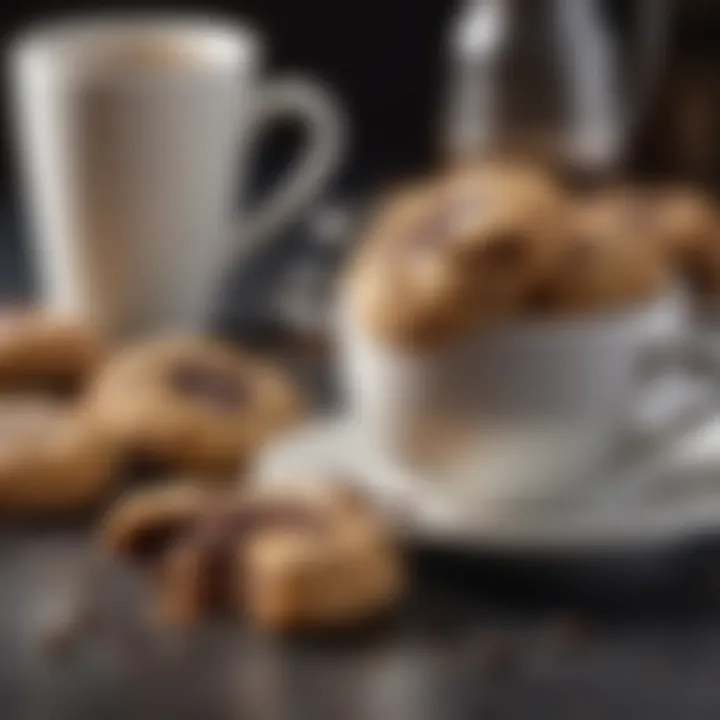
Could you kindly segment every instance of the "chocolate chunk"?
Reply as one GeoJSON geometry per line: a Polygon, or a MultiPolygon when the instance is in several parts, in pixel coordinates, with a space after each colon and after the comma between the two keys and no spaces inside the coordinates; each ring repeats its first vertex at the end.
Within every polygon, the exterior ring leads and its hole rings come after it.
{"type": "Polygon", "coordinates": [[[265,498],[251,502],[239,502],[236,498],[225,496],[213,504],[207,504],[183,516],[161,519],[133,536],[130,552],[136,559],[158,564],[154,568],[171,580],[171,604],[178,609],[183,620],[208,612],[230,612],[242,604],[248,579],[243,568],[248,541],[257,533],[274,529],[289,529],[301,532],[323,532],[328,524],[323,514],[300,502],[284,498],[265,498]]]}
{"type": "Polygon", "coordinates": [[[497,234],[490,238],[489,242],[483,246],[483,259],[493,267],[498,268],[513,268],[518,267],[524,258],[526,250],[526,239],[522,234],[511,231],[504,231],[497,234]]]}
{"type": "Polygon", "coordinates": [[[137,444],[125,450],[120,473],[124,480],[128,483],[141,485],[146,484],[148,478],[162,478],[172,474],[172,463],[158,457],[147,447],[137,444]]]}
{"type": "Polygon", "coordinates": [[[180,536],[186,533],[191,526],[190,520],[174,518],[165,522],[159,522],[155,525],[135,534],[128,549],[129,555],[141,562],[151,561],[162,555],[174,542],[180,536]]]}
{"type": "Polygon", "coordinates": [[[231,590],[236,581],[237,568],[234,559],[235,555],[233,545],[229,538],[224,542],[207,538],[205,547],[201,546],[202,557],[201,576],[197,579],[200,584],[201,602],[202,608],[228,611],[233,601],[233,594],[231,590]]]}
{"type": "Polygon", "coordinates": [[[202,608],[229,611],[234,604],[240,601],[243,585],[246,581],[241,570],[242,556],[235,555],[237,544],[257,532],[274,528],[285,528],[316,532],[324,529],[324,524],[318,514],[299,504],[266,502],[257,505],[212,512],[198,519],[189,539],[201,554],[202,575],[199,579],[202,608]]]}
{"type": "Polygon", "coordinates": [[[545,282],[534,287],[528,292],[523,301],[523,308],[526,313],[532,315],[540,313],[549,312],[557,308],[559,299],[557,287],[549,282],[545,282]]]}
{"type": "Polygon", "coordinates": [[[230,412],[238,410],[248,402],[248,392],[246,387],[233,375],[227,371],[207,366],[199,362],[187,362],[177,365],[172,369],[169,379],[173,390],[179,394],[188,398],[205,402],[215,410],[230,412]]]}

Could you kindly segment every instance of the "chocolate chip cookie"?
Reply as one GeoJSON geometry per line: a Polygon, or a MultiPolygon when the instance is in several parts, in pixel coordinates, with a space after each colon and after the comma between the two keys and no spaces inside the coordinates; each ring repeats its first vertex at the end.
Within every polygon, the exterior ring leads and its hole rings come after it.
{"type": "Polygon", "coordinates": [[[166,622],[190,623],[210,613],[222,611],[243,615],[262,627],[275,631],[346,627],[384,612],[396,602],[403,588],[404,575],[398,552],[372,510],[343,491],[317,488],[260,490],[247,491],[241,495],[212,493],[187,484],[130,496],[111,512],[100,535],[104,546],[117,556],[153,567],[158,584],[159,617],[166,622]]]}
{"type": "Polygon", "coordinates": [[[528,290],[557,259],[564,206],[560,191],[544,176],[522,168],[500,165],[489,165],[480,169],[456,173],[401,193],[386,205],[367,232],[347,278],[348,305],[362,327],[372,335],[392,344],[410,346],[436,344],[461,333],[517,315],[528,290]]]}
{"type": "Polygon", "coordinates": [[[16,518],[50,517],[82,511],[100,500],[111,488],[117,476],[117,453],[113,444],[97,427],[87,413],[76,407],[43,397],[31,396],[15,396],[0,400],[0,515],[16,518]]]}
{"type": "Polygon", "coordinates": [[[661,248],[682,272],[687,272],[699,254],[703,253],[704,249],[715,245],[718,238],[718,219],[716,210],[710,198],[697,189],[676,187],[656,190],[647,203],[645,224],[648,231],[654,234],[661,248]]]}
{"type": "Polygon", "coordinates": [[[104,357],[104,346],[99,334],[89,326],[73,320],[59,317],[37,309],[7,308],[0,311],[0,391],[35,388],[66,389],[78,388],[92,373],[104,357]]]}
{"type": "Polygon", "coordinates": [[[659,187],[627,186],[602,193],[585,201],[581,206],[586,214],[591,214],[596,224],[607,227],[611,232],[624,233],[630,241],[647,243],[665,256],[678,274],[695,284],[696,274],[700,275],[698,281],[702,284],[703,267],[712,248],[716,247],[720,238],[717,212],[710,198],[700,191],[689,187],[659,187]]]}
{"type": "Polygon", "coordinates": [[[223,473],[231,471],[251,456],[272,433],[280,430],[298,417],[303,404],[298,391],[285,376],[272,366],[230,345],[199,337],[175,337],[153,341],[121,351],[98,375],[89,392],[88,407],[98,425],[132,456],[162,467],[192,470],[202,473],[223,473]]]}
{"type": "Polygon", "coordinates": [[[658,298],[672,287],[672,274],[668,258],[653,245],[630,235],[624,225],[598,217],[596,208],[580,207],[568,215],[564,249],[557,264],[546,277],[542,279],[527,297],[527,310],[531,315],[542,316],[589,314],[629,309],[658,298]]]}

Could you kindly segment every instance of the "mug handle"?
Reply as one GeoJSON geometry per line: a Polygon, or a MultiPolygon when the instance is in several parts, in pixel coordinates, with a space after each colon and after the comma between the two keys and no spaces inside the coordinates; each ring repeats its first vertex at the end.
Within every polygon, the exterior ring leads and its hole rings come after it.
{"type": "Polygon", "coordinates": [[[267,126],[282,118],[289,118],[300,122],[306,134],[305,148],[283,178],[279,180],[257,208],[244,213],[236,222],[237,236],[242,239],[243,252],[247,252],[270,233],[276,231],[317,194],[339,168],[346,143],[346,123],[338,102],[322,87],[309,79],[289,76],[273,80],[262,88],[254,99],[255,103],[247,129],[249,142],[267,130],[267,126]]]}
{"type": "Polygon", "coordinates": [[[628,424],[628,438],[631,444],[644,445],[661,442],[665,439],[693,429],[709,417],[720,394],[720,346],[696,331],[689,336],[671,338],[652,342],[646,347],[641,359],[643,363],[644,377],[640,378],[638,398],[639,411],[630,416],[628,424]],[[707,379],[715,388],[710,397],[695,398],[694,402],[658,421],[652,422],[642,415],[643,406],[646,402],[653,380],[663,383],[663,377],[667,377],[667,371],[674,369],[681,370],[685,376],[707,379]],[[658,370],[657,375],[648,371],[650,370],[658,370]]]}

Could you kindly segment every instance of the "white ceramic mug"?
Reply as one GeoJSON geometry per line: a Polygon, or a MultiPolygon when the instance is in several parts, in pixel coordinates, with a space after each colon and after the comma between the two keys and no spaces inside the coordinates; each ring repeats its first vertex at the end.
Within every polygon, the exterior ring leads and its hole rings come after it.
{"type": "MultiPolygon", "coordinates": [[[[668,431],[680,420],[678,413],[666,412],[660,422],[644,413],[649,395],[662,390],[667,378],[688,373],[688,361],[704,360],[717,388],[718,372],[717,352],[697,342],[688,331],[688,308],[680,293],[628,311],[582,319],[521,321],[480,332],[428,353],[406,352],[379,345],[354,322],[346,307],[341,310],[339,337],[340,365],[350,413],[356,430],[369,448],[408,470],[408,477],[418,478],[418,490],[429,482],[437,496],[450,495],[462,488],[461,502],[474,501],[488,510],[494,503],[540,497],[557,488],[587,478],[618,449],[619,444],[637,432],[646,437],[668,431]],[[656,371],[648,375],[650,362],[656,371]]],[[[681,414],[687,423],[688,412],[701,409],[688,407],[681,414]]]]}
{"type": "Polygon", "coordinates": [[[56,311],[90,316],[115,334],[146,332],[165,327],[186,329],[203,323],[230,263],[310,201],[339,166],[346,128],[336,103],[319,87],[305,78],[263,79],[264,46],[256,34],[244,26],[202,18],[142,17],[66,22],[24,33],[10,45],[9,64],[18,116],[19,145],[39,279],[45,302],[56,311]],[[256,138],[270,123],[285,117],[302,122],[308,139],[294,167],[258,209],[236,211],[237,198],[242,195],[256,138]]]}

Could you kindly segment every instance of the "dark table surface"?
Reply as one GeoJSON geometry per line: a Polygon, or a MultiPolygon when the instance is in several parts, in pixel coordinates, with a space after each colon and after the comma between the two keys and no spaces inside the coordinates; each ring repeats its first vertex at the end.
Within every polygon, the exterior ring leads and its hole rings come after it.
{"type": "Polygon", "coordinates": [[[230,621],[217,620],[181,633],[159,632],[144,616],[146,586],[116,567],[88,586],[88,532],[84,527],[6,530],[0,542],[0,635],[3,651],[0,663],[0,705],[4,718],[283,718],[448,719],[461,718],[715,718],[720,704],[716,672],[720,662],[720,618],[714,608],[720,600],[714,560],[703,566],[696,551],[630,558],[523,559],[504,557],[462,557],[421,552],[412,553],[414,587],[400,611],[381,625],[340,637],[271,639],[230,621]],[[92,598],[83,620],[71,633],[65,625],[75,615],[78,598],[92,598]]]}
{"type": "MultiPolygon", "coordinates": [[[[720,548],[713,537],[691,538],[681,544],[591,556],[461,555],[415,548],[410,553],[413,579],[411,592],[397,614],[381,625],[341,637],[270,639],[232,622],[217,620],[179,634],[161,633],[143,617],[145,583],[117,567],[90,575],[92,521],[52,527],[5,527],[0,533],[0,715],[3,720],[126,718],[221,718],[337,720],[434,720],[515,718],[591,720],[595,718],[717,718],[720,707],[720,548]],[[77,603],[89,606],[77,628],[65,627],[78,612],[77,603]]],[[[267,312],[251,313],[240,299],[222,317],[222,326],[231,334],[258,343],[277,341],[278,333],[268,330],[267,312]]],[[[9,232],[0,246],[0,273],[5,297],[14,297],[27,288],[27,267],[21,249],[9,232]]],[[[256,261],[283,279],[289,275],[266,257],[256,261]]],[[[293,257],[292,252],[275,248],[276,257],[293,257]]],[[[241,289],[245,272],[232,287],[241,289]]],[[[323,374],[322,359],[313,370],[323,374]]]]}

